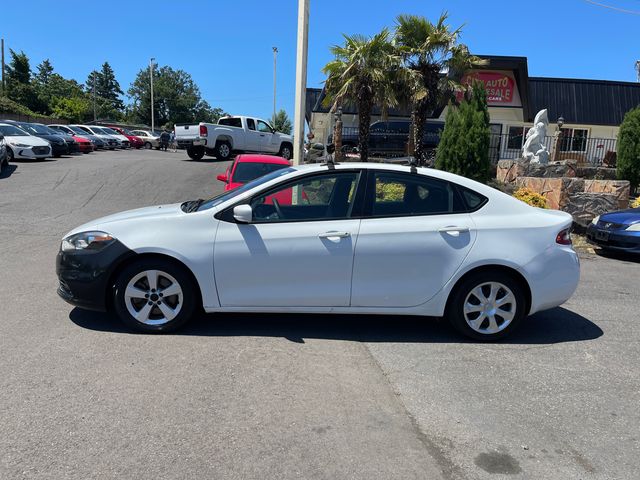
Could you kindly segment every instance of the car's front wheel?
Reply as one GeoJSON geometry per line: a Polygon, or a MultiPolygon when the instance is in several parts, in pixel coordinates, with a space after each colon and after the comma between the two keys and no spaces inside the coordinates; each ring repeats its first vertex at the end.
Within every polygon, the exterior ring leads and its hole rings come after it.
{"type": "Polygon", "coordinates": [[[144,259],[128,265],[119,275],[115,283],[114,300],[114,305],[117,315],[125,324],[138,331],[149,333],[161,333],[173,331],[185,324],[192,316],[196,307],[195,285],[183,268],[171,262],[158,259],[144,259]]]}
{"type": "Polygon", "coordinates": [[[145,142],[144,144],[144,148],[146,149],[150,149],[152,148],[152,144],[149,142],[145,142]]]}
{"type": "Polygon", "coordinates": [[[7,158],[7,162],[11,162],[14,161],[14,154],[12,149],[8,147],[7,148],[7,154],[6,152],[7,158]]]}
{"type": "Polygon", "coordinates": [[[457,286],[449,300],[446,315],[451,324],[461,333],[473,339],[483,341],[493,341],[504,337],[512,332],[526,315],[526,298],[524,290],[519,281],[509,274],[499,271],[491,272],[483,271],[468,276],[457,286]]]}

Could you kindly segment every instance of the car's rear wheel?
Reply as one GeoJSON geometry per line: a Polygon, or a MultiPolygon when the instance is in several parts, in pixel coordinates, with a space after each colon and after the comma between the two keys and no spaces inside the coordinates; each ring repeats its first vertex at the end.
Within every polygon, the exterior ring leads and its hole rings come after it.
{"type": "Polygon", "coordinates": [[[192,146],[187,149],[187,153],[190,158],[194,160],[200,160],[204,157],[205,153],[205,150],[203,146],[192,146]]]}
{"type": "Polygon", "coordinates": [[[186,323],[193,315],[196,305],[195,285],[183,268],[171,262],[158,259],[145,259],[132,263],[121,272],[116,281],[114,295],[114,307],[119,318],[128,326],[138,331],[150,333],[160,333],[174,331],[186,323]]]}
{"type": "Polygon", "coordinates": [[[231,145],[225,141],[220,141],[216,143],[215,149],[215,157],[219,160],[225,161],[229,159],[231,155],[232,151],[231,145]]]}
{"type": "Polygon", "coordinates": [[[145,142],[144,144],[144,148],[146,149],[150,149],[152,148],[152,144],[149,142],[145,142]]]}
{"type": "Polygon", "coordinates": [[[512,332],[526,315],[526,298],[524,290],[519,281],[509,274],[498,271],[492,272],[482,271],[468,276],[456,287],[449,300],[446,315],[451,324],[461,333],[476,340],[485,341],[493,341],[504,337],[512,332]]]}

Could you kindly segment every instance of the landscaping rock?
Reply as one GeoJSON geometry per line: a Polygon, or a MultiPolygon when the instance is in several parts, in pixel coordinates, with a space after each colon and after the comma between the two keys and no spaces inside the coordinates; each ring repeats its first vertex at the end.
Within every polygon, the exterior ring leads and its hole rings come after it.
{"type": "Polygon", "coordinates": [[[567,205],[562,209],[573,216],[575,222],[583,227],[588,226],[591,221],[597,216],[609,211],[616,210],[618,203],[618,198],[615,194],[599,193],[575,193],[569,197],[567,205]]]}
{"type": "Polygon", "coordinates": [[[575,160],[569,160],[554,162],[544,165],[537,163],[532,163],[522,158],[517,160],[500,160],[497,165],[496,177],[498,181],[505,183],[514,183],[518,177],[558,178],[565,177],[573,178],[577,176],[577,165],[575,160]]]}
{"type": "Polygon", "coordinates": [[[552,209],[563,209],[569,201],[569,196],[575,193],[584,192],[584,180],[579,178],[571,178],[567,177],[561,178],[520,177],[519,177],[515,183],[518,188],[526,187],[544,196],[547,200],[548,207],[552,209]]]}
{"type": "Polygon", "coordinates": [[[584,191],[588,193],[606,193],[615,195],[617,199],[617,209],[625,209],[629,207],[630,185],[629,181],[623,180],[585,180],[584,187],[584,191]]]}

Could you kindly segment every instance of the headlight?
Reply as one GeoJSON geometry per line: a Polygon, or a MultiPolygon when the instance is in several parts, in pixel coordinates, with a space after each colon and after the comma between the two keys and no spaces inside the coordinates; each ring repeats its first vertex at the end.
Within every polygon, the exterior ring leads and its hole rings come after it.
{"type": "Polygon", "coordinates": [[[105,232],[99,231],[91,231],[89,232],[83,232],[69,236],[62,240],[61,249],[66,252],[80,250],[94,250],[92,251],[100,250],[116,241],[112,236],[105,232]]]}
{"type": "Polygon", "coordinates": [[[638,222],[629,226],[624,230],[628,231],[640,231],[640,222],[638,222]]]}
{"type": "Polygon", "coordinates": [[[599,214],[598,216],[597,216],[592,220],[592,224],[595,224],[593,225],[597,224],[600,218],[599,214]]]}
{"type": "Polygon", "coordinates": [[[23,148],[31,147],[31,146],[27,144],[18,143],[14,145],[16,146],[14,147],[23,148]]]}

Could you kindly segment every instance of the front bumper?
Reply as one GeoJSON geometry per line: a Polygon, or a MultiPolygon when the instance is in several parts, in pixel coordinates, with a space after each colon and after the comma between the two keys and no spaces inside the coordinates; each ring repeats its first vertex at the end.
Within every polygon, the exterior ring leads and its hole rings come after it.
{"type": "Polygon", "coordinates": [[[68,145],[64,142],[65,143],[59,144],[52,143],[51,146],[52,155],[56,156],[63,155],[70,153],[68,145]]]}
{"type": "Polygon", "coordinates": [[[79,250],[70,252],[59,251],[56,260],[56,271],[59,281],[57,292],[59,296],[72,305],[82,308],[99,311],[107,311],[107,300],[111,290],[110,280],[117,267],[125,260],[136,254],[121,243],[117,241],[102,250],[97,252],[79,250]]]}
{"type": "Polygon", "coordinates": [[[608,230],[592,224],[587,228],[587,241],[592,244],[608,250],[633,253],[640,253],[640,231],[635,232],[624,230],[608,230]]]}
{"type": "Polygon", "coordinates": [[[47,146],[48,147],[14,147],[14,154],[16,158],[37,159],[42,159],[50,157],[52,155],[51,151],[51,147],[47,146]]]}

